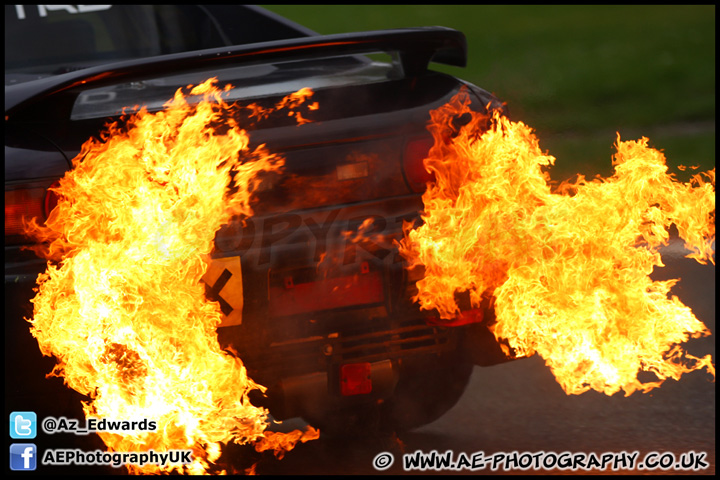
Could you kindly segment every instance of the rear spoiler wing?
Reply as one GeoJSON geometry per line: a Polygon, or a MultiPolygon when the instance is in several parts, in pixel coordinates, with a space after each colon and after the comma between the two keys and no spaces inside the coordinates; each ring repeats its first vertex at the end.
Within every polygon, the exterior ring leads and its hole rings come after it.
{"type": "Polygon", "coordinates": [[[340,56],[378,52],[398,52],[404,75],[413,77],[426,71],[431,61],[448,65],[465,67],[467,57],[467,47],[464,33],[444,27],[420,27],[414,28],[314,36],[202,50],[144,58],[103,65],[6,87],[5,103],[6,121],[13,112],[25,104],[63,91],[81,86],[91,88],[113,82],[206,68],[308,58],[340,56]]]}

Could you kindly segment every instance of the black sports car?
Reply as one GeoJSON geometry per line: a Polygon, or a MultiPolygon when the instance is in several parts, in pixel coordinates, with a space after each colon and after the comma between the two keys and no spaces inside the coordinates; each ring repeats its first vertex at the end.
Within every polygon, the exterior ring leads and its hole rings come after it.
{"type": "Polygon", "coordinates": [[[216,76],[221,84],[231,83],[230,101],[273,105],[290,93],[307,86],[320,106],[310,123],[299,125],[290,117],[272,118],[255,126],[250,141],[267,145],[285,157],[285,173],[255,194],[253,218],[228,224],[216,235],[212,278],[207,279],[207,297],[219,302],[226,319],[218,329],[219,340],[239,353],[254,380],[268,387],[267,396],[253,401],[264,402],[275,418],[301,417],[328,431],[358,430],[377,424],[404,430],[431,422],[450,409],[462,395],[474,365],[490,365],[508,360],[487,327],[492,320],[492,309],[470,312],[456,322],[440,324],[412,303],[415,278],[410,277],[392,241],[402,238],[403,222],[419,222],[424,186],[429,179],[422,162],[433,141],[426,129],[430,113],[466,87],[477,111],[503,106],[488,92],[452,76],[430,70],[430,61],[463,66],[467,58],[464,34],[451,29],[432,27],[322,36],[255,6],[199,5],[131,6],[6,6],[5,19],[5,205],[6,391],[10,400],[30,391],[29,377],[14,366],[18,355],[38,355],[21,315],[30,316],[32,288],[47,262],[22,248],[30,241],[23,236],[22,217],[46,219],[55,204],[49,188],[69,169],[83,142],[122,114],[124,107],[141,104],[158,111],[177,88],[216,76]],[[348,242],[348,236],[369,229],[371,234],[359,242],[348,242]],[[330,254],[342,253],[331,263],[330,254]]]}

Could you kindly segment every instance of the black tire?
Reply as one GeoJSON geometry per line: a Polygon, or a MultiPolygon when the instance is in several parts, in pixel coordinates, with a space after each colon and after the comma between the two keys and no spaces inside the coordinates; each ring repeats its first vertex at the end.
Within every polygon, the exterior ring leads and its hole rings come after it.
{"type": "Polygon", "coordinates": [[[430,423],[440,418],[456,404],[462,396],[468,384],[474,365],[458,356],[447,358],[423,358],[405,363],[394,395],[384,406],[384,417],[396,432],[408,431],[430,423]]]}

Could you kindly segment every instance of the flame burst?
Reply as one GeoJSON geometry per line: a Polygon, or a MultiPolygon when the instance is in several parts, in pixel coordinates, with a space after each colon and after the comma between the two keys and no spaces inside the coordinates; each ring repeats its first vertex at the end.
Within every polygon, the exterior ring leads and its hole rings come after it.
{"type": "MultiPolygon", "coordinates": [[[[91,399],[83,405],[86,416],[133,420],[148,419],[157,421],[157,432],[105,433],[99,434],[112,451],[192,449],[194,464],[169,468],[188,473],[204,473],[220,455],[220,444],[256,442],[264,446],[268,412],[249,403],[248,391],[265,388],[249,379],[241,360],[220,350],[215,329],[222,319],[218,303],[206,301],[201,280],[216,231],[234,215],[251,215],[249,197],[258,184],[257,173],[280,169],[284,161],[261,146],[250,152],[247,135],[233,120],[213,78],[189,91],[199,102],[191,105],[179,89],[164,111],[152,114],[143,109],[128,118],[127,127],[111,124],[100,140],[89,139],[56,190],[61,199],[44,227],[32,223],[28,230],[43,242],[43,254],[56,261],[39,278],[31,329],[44,355],[54,355],[59,361],[51,374],[64,377],[66,384],[91,399]]],[[[277,434],[272,434],[273,445],[280,445],[277,434]]],[[[164,470],[149,466],[144,473],[164,470]]],[[[298,439],[294,437],[285,447],[290,449],[298,439]]]]}
{"type": "Polygon", "coordinates": [[[678,379],[682,373],[704,368],[714,375],[711,355],[699,359],[683,352],[679,345],[690,337],[709,335],[709,331],[678,298],[668,293],[677,280],[652,281],[649,277],[654,267],[663,266],[658,248],[668,243],[670,226],[674,223],[692,258],[702,263],[713,260],[715,196],[713,170],[684,185],[668,174],[663,154],[647,146],[647,140],[623,142],[618,138],[613,177],[588,181],[581,177],[574,184],[564,183],[554,192],[543,168],[554,164],[554,158],[543,153],[530,128],[494,113],[491,118],[470,111],[467,95],[462,93],[433,113],[429,128],[436,141],[425,163],[436,179],[424,193],[424,225],[407,231],[399,249],[412,267],[423,266],[426,274],[417,284],[419,292],[415,299],[423,309],[437,309],[442,319],[451,319],[459,313],[455,293],[468,291],[472,305],[478,307],[485,292],[494,295],[497,320],[493,330],[497,338],[505,338],[518,356],[541,355],[567,394],[578,394],[591,389],[611,395],[622,389],[627,396],[637,390],[647,392],[669,378],[678,379]],[[453,138],[453,120],[468,113],[471,119],[453,138]],[[638,380],[638,371],[653,372],[659,381],[643,383],[638,380]]]}

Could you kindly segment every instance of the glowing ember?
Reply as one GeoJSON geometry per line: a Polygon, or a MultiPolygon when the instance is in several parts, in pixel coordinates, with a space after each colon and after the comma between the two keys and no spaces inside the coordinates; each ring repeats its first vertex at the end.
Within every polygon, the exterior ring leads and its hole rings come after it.
{"type": "MultiPolygon", "coordinates": [[[[247,134],[233,121],[230,109],[211,79],[189,91],[199,102],[191,105],[179,90],[164,111],[152,114],[143,109],[127,119],[127,129],[113,123],[100,140],[88,140],[57,189],[60,199],[45,226],[30,225],[29,231],[45,243],[42,253],[56,261],[39,278],[31,329],[43,354],[55,356],[59,361],[52,374],[64,377],[67,385],[90,398],[84,406],[86,416],[133,420],[148,419],[157,422],[157,432],[105,433],[100,435],[111,451],[192,449],[194,464],[174,468],[185,473],[204,473],[221,454],[220,444],[258,442],[267,449],[268,412],[249,403],[248,392],[254,389],[265,390],[248,378],[241,360],[220,350],[215,329],[222,319],[219,304],[206,300],[201,280],[216,231],[234,215],[250,215],[249,197],[259,183],[258,172],[281,169],[282,159],[268,153],[264,147],[249,151],[247,134]]],[[[281,449],[280,434],[272,433],[272,448],[281,449]]],[[[152,466],[141,471],[150,473],[163,470],[152,466]]],[[[286,444],[289,449],[299,439],[292,437],[286,444]]]]}
{"type": "Polygon", "coordinates": [[[437,309],[442,318],[451,319],[460,312],[454,295],[467,291],[474,307],[479,306],[483,292],[494,294],[497,319],[493,333],[507,340],[518,356],[542,355],[567,394],[578,394],[591,389],[606,393],[648,391],[670,378],[678,379],[683,373],[704,368],[714,376],[711,357],[697,358],[683,352],[679,345],[690,337],[709,335],[709,331],[678,298],[668,293],[677,280],[652,281],[649,277],[654,267],[663,266],[658,248],[668,243],[670,226],[674,224],[694,260],[714,263],[713,255],[715,198],[713,170],[685,184],[677,182],[668,172],[663,154],[647,146],[647,140],[623,142],[618,138],[613,177],[565,184],[553,191],[544,168],[554,164],[554,158],[543,153],[530,128],[495,114],[491,118],[469,111],[467,94],[462,93],[434,113],[429,128],[436,141],[425,163],[436,179],[424,193],[424,225],[407,231],[399,249],[412,267],[424,266],[425,276],[418,283],[417,301],[423,309],[437,309]],[[472,119],[453,136],[453,120],[463,115],[472,119]],[[655,373],[658,381],[642,383],[637,379],[639,370],[655,373]]]}

